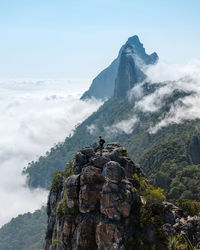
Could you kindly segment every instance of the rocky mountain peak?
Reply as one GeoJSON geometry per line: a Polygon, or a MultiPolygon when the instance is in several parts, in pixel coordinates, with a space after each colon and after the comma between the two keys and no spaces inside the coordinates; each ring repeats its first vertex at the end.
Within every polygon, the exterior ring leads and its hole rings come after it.
{"type": "Polygon", "coordinates": [[[139,166],[134,163],[127,155],[127,151],[118,143],[110,143],[103,149],[103,156],[100,155],[96,145],[84,148],[76,153],[73,163],[68,164],[67,169],[54,175],[47,206],[48,222],[44,250],[61,250],[94,249],[108,250],[113,249],[117,250],[134,249],[167,249],[168,239],[180,233],[184,234],[194,245],[198,245],[198,236],[200,220],[198,216],[192,217],[188,217],[182,210],[170,203],[163,201],[164,197],[160,189],[155,189],[149,185],[142,172],[139,166]]]}
{"type": "Polygon", "coordinates": [[[134,36],[129,38],[125,45],[124,45],[120,51],[119,56],[119,64],[117,73],[115,81],[114,96],[115,97],[125,97],[128,91],[132,88],[138,83],[145,80],[146,77],[143,71],[144,66],[156,63],[158,59],[158,57],[156,53],[155,52],[150,55],[146,53],[142,43],[139,40],[138,36],[134,36]]]}
{"type": "Polygon", "coordinates": [[[153,54],[148,55],[145,50],[142,43],[140,41],[138,36],[136,35],[133,36],[129,38],[128,39],[125,45],[130,45],[133,49],[134,53],[142,60],[144,64],[153,64],[157,62],[158,58],[158,56],[156,52],[151,53],[153,54]]]}
{"type": "Polygon", "coordinates": [[[141,46],[142,45],[140,41],[138,36],[136,35],[133,36],[128,38],[127,43],[133,44],[141,46]]]}
{"type": "Polygon", "coordinates": [[[127,46],[131,49],[132,52],[137,58],[140,62],[140,65],[137,67],[140,69],[141,64],[147,65],[156,63],[158,59],[158,55],[155,52],[150,55],[146,53],[142,43],[140,41],[137,35],[136,35],[129,38],[128,38],[127,42],[123,45],[119,51],[117,58],[105,69],[98,74],[94,79],[88,91],[85,92],[81,98],[82,99],[87,99],[93,97],[97,98],[98,99],[103,99],[112,97],[114,93],[115,86],[115,82],[118,75],[118,71],[121,59],[123,56],[124,51],[126,50],[127,46]]]}

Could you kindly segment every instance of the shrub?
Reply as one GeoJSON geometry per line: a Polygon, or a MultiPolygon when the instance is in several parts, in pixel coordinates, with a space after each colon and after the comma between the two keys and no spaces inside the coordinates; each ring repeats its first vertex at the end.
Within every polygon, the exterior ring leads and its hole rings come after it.
{"type": "Polygon", "coordinates": [[[62,176],[61,171],[58,171],[54,173],[52,179],[51,192],[58,192],[62,190],[62,176]]]}
{"type": "Polygon", "coordinates": [[[133,186],[141,192],[143,192],[146,188],[148,185],[145,178],[144,177],[140,177],[135,173],[133,176],[133,186]]]}
{"type": "Polygon", "coordinates": [[[68,163],[65,169],[64,173],[64,177],[67,178],[73,175],[74,174],[73,169],[73,162],[72,161],[68,163]]]}
{"type": "Polygon", "coordinates": [[[56,215],[59,219],[63,217],[65,215],[67,208],[67,201],[65,196],[62,200],[57,203],[56,211],[56,215]]]}
{"type": "Polygon", "coordinates": [[[188,200],[186,199],[179,199],[178,204],[179,207],[190,214],[191,215],[195,215],[199,213],[200,213],[200,202],[188,200]]]}
{"type": "Polygon", "coordinates": [[[154,187],[150,185],[149,184],[147,188],[146,188],[144,196],[146,200],[147,204],[158,204],[162,203],[163,199],[164,201],[166,197],[165,196],[163,193],[163,189],[162,189],[158,187],[157,189],[153,188],[154,187]]]}
{"type": "Polygon", "coordinates": [[[119,152],[119,156],[122,157],[128,157],[128,154],[126,150],[122,150],[119,152]]]}
{"type": "Polygon", "coordinates": [[[67,206],[67,201],[66,196],[65,194],[62,200],[60,200],[57,204],[56,211],[56,215],[60,220],[64,215],[68,214],[75,215],[79,212],[79,208],[77,206],[70,208],[67,206]]]}

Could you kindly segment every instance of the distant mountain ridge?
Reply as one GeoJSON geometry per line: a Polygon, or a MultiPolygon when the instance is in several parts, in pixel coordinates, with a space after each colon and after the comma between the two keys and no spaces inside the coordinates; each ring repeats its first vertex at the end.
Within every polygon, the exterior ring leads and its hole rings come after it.
{"type": "MultiPolygon", "coordinates": [[[[112,97],[114,93],[115,85],[115,81],[117,77],[118,73],[118,69],[121,62],[124,58],[124,54],[128,47],[130,48],[131,53],[133,57],[136,56],[138,57],[142,64],[147,65],[156,63],[158,60],[158,56],[155,52],[150,55],[146,54],[145,49],[139,39],[137,35],[133,35],[135,36],[130,37],[127,41],[121,48],[119,52],[118,56],[108,67],[98,74],[98,75],[93,81],[88,91],[87,91],[82,95],[81,99],[88,99],[94,97],[98,99],[106,99],[112,97]]],[[[136,63],[134,59],[133,59],[134,63],[136,63]]]]}

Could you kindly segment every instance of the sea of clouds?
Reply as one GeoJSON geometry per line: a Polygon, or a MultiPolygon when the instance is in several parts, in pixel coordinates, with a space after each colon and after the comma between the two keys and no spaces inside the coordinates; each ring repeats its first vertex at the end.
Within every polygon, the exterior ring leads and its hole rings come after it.
{"type": "Polygon", "coordinates": [[[83,82],[79,80],[24,80],[20,79],[18,80],[1,80],[0,83],[0,172],[0,226],[8,222],[11,218],[29,211],[32,212],[46,203],[48,191],[40,189],[30,190],[26,185],[26,178],[21,173],[23,169],[30,161],[35,160],[42,155],[54,145],[60,141],[64,141],[65,137],[72,133],[76,125],[84,120],[93,112],[97,110],[102,103],[96,100],[84,101],[79,100],[80,95],[88,86],[88,81],[83,82]]]}

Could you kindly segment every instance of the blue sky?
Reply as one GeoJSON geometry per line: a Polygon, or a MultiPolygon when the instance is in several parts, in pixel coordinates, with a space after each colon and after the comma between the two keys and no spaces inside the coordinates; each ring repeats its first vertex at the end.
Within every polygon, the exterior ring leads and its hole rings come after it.
{"type": "Polygon", "coordinates": [[[200,17],[199,13],[200,5],[200,0],[166,0],[168,1],[160,0],[0,0],[0,78],[65,78],[92,79],[115,58],[121,45],[132,35],[137,34],[149,54],[155,51],[159,54],[160,58],[171,63],[185,63],[192,58],[200,59],[200,51],[199,47],[200,41],[200,17]]]}

